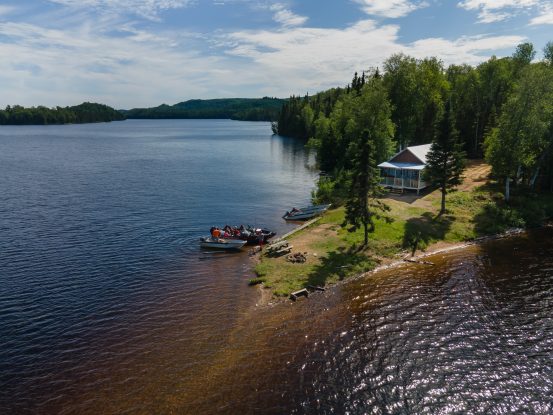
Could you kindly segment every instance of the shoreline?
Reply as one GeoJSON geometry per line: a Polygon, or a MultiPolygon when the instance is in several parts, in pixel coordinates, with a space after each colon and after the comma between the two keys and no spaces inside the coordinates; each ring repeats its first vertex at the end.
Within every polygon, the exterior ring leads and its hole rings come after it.
{"type": "MultiPolygon", "coordinates": [[[[417,263],[417,261],[436,255],[464,249],[474,246],[477,246],[492,241],[510,238],[524,234],[531,230],[528,228],[511,228],[502,233],[486,236],[479,237],[469,241],[454,243],[448,243],[444,241],[439,241],[429,246],[419,254],[412,256],[408,253],[399,259],[387,258],[381,258],[382,263],[373,269],[344,279],[326,286],[326,291],[378,273],[399,267],[403,265],[423,265],[432,266],[435,264],[429,263],[417,263]]],[[[286,303],[295,303],[288,297],[281,297],[274,295],[270,288],[265,287],[263,283],[253,287],[258,290],[258,299],[254,308],[266,308],[275,306],[286,303]]],[[[547,223],[539,228],[553,227],[553,223],[547,223]]],[[[260,261],[260,257],[255,257],[256,264],[260,261]]]]}
{"type": "Polygon", "coordinates": [[[330,287],[361,276],[408,262],[423,262],[426,257],[482,243],[487,241],[509,237],[534,228],[548,226],[553,218],[553,194],[545,193],[539,195],[522,192],[515,194],[511,203],[505,203],[497,183],[490,181],[490,166],[480,160],[474,160],[466,170],[464,180],[458,190],[449,194],[447,201],[447,213],[439,215],[441,196],[438,190],[432,190],[416,196],[412,194],[396,195],[391,194],[381,199],[388,207],[387,215],[376,218],[374,230],[369,235],[369,243],[365,245],[363,231],[344,229],[345,210],[342,206],[325,212],[317,223],[303,225],[295,229],[287,240],[292,248],[291,257],[285,252],[269,256],[262,253],[255,258],[254,269],[257,278],[250,280],[250,285],[261,284],[270,294],[261,296],[259,303],[281,302],[281,298],[288,298],[290,294],[308,287],[330,287]]]}

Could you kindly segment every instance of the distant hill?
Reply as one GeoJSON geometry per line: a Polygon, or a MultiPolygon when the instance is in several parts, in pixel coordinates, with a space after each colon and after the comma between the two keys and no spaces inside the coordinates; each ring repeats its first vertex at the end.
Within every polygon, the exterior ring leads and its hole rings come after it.
{"type": "Polygon", "coordinates": [[[287,100],[275,98],[263,97],[265,98],[241,98],[219,99],[202,100],[198,99],[181,102],[171,106],[164,104],[157,107],[149,108],[137,108],[129,110],[119,110],[123,115],[130,119],[228,119],[254,121],[274,121],[278,119],[279,113],[282,106],[287,100]]]}
{"type": "Polygon", "coordinates": [[[0,125],[37,125],[60,124],[74,124],[83,123],[106,122],[124,120],[125,116],[118,111],[106,105],[86,102],[76,106],[48,108],[43,106],[25,108],[19,105],[7,106],[5,110],[0,110],[0,125]]]}

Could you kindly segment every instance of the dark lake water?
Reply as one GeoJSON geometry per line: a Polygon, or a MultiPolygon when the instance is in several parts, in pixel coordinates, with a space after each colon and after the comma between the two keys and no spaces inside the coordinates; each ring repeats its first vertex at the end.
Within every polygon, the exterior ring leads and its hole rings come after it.
{"type": "Polygon", "coordinates": [[[292,228],[280,218],[289,206],[307,203],[316,175],[302,144],[282,137],[271,137],[270,124],[224,121],[130,121],[119,123],[66,126],[0,127],[0,411],[54,411],[67,406],[67,398],[79,400],[84,390],[102,391],[107,384],[113,390],[160,367],[160,376],[172,377],[171,370],[188,370],[220,350],[235,319],[254,299],[246,284],[251,275],[251,262],[246,254],[230,255],[200,252],[198,237],[208,235],[210,226],[241,223],[263,225],[282,233],[292,228]],[[185,349],[188,358],[175,362],[174,354],[185,349]]]}
{"type": "Polygon", "coordinates": [[[435,267],[407,265],[353,281],[294,304],[285,303],[270,307],[256,307],[259,291],[246,285],[253,265],[247,254],[208,254],[201,252],[196,241],[215,223],[256,223],[283,233],[291,228],[279,218],[288,207],[307,202],[317,174],[301,144],[282,137],[271,137],[267,123],[191,120],[183,121],[141,121],[77,126],[0,127],[0,414],[247,413],[379,414],[398,413],[553,413],[553,232],[551,228],[434,257],[435,267]]]}

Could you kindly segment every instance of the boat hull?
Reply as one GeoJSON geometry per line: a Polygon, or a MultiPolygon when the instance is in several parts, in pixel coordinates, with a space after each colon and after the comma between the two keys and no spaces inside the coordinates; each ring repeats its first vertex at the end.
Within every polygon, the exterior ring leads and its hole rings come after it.
{"type": "Polygon", "coordinates": [[[201,248],[211,249],[234,250],[239,250],[248,242],[243,240],[233,239],[221,239],[205,238],[201,238],[200,243],[201,248]]]}
{"type": "Polygon", "coordinates": [[[324,204],[320,205],[314,205],[301,208],[297,209],[305,213],[311,212],[314,211],[326,211],[329,207],[330,209],[331,204],[324,204]]]}
{"type": "Polygon", "coordinates": [[[284,219],[288,221],[301,221],[309,219],[314,217],[318,215],[323,212],[313,212],[309,213],[300,214],[292,215],[284,215],[283,218],[284,219]]]}
{"type": "Polygon", "coordinates": [[[282,218],[288,221],[301,221],[309,219],[321,214],[327,210],[332,205],[328,204],[329,205],[321,205],[311,206],[299,209],[295,213],[287,212],[282,218]]]}

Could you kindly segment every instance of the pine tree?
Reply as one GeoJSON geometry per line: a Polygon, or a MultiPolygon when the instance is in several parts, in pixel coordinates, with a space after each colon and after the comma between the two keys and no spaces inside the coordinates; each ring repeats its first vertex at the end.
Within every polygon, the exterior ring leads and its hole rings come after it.
{"type": "Polygon", "coordinates": [[[375,151],[373,142],[371,138],[369,130],[364,130],[361,136],[357,142],[353,144],[351,149],[354,156],[352,161],[351,178],[351,182],[348,200],[346,203],[346,215],[344,225],[350,224],[352,228],[348,229],[353,232],[363,226],[364,230],[364,246],[368,245],[368,233],[374,231],[374,217],[379,218],[382,211],[389,210],[388,206],[376,199],[382,194],[382,189],[380,185],[380,174],[375,162],[374,155],[375,151]]]}
{"type": "Polygon", "coordinates": [[[355,72],[354,77],[352,81],[352,89],[358,91],[359,86],[358,88],[359,81],[357,72],[355,72]]]}
{"type": "Polygon", "coordinates": [[[446,104],[444,114],[440,123],[438,132],[427,156],[427,166],[425,172],[425,179],[432,185],[437,187],[442,191],[440,215],[444,214],[446,210],[446,194],[457,187],[462,181],[462,176],[465,166],[465,153],[462,149],[462,144],[459,139],[457,130],[455,129],[454,116],[449,100],[446,104]]]}

